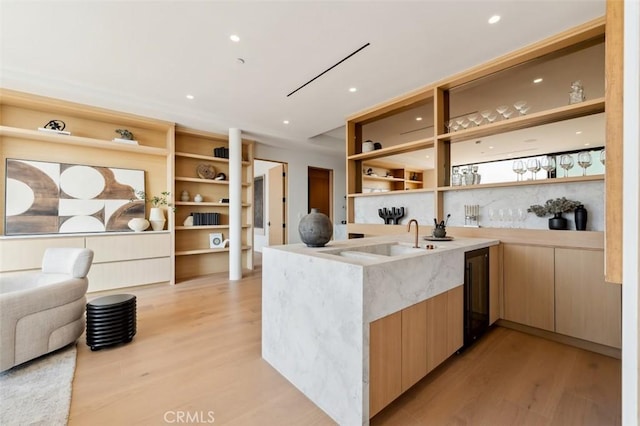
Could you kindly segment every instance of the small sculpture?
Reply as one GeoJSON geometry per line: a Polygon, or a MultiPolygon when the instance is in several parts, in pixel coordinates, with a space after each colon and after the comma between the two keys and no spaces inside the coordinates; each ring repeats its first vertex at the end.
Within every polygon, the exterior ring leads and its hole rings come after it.
{"type": "Polygon", "coordinates": [[[62,131],[65,129],[66,125],[62,120],[57,120],[53,119],[55,120],[50,120],[43,128],[58,131],[62,131]]]}
{"type": "Polygon", "coordinates": [[[584,89],[580,80],[576,80],[571,83],[571,90],[569,93],[569,104],[573,104],[578,103],[585,101],[584,89]]]}
{"type": "Polygon", "coordinates": [[[128,140],[132,140],[135,138],[134,137],[133,133],[126,129],[116,129],[115,132],[118,133],[121,137],[121,139],[128,140]]]}

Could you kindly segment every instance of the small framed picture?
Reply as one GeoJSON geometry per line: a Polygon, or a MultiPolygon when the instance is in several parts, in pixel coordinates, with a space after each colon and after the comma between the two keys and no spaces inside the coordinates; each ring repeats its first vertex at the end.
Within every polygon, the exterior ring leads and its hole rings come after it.
{"type": "Polygon", "coordinates": [[[220,248],[224,247],[224,241],[222,233],[209,233],[210,248],[220,248]]]}

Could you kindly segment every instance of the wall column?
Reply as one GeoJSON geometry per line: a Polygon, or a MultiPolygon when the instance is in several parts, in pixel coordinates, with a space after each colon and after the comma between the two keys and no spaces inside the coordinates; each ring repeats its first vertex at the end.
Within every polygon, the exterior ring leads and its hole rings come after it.
{"type": "Polygon", "coordinates": [[[242,277],[242,141],[241,130],[236,128],[230,128],[229,133],[229,238],[230,241],[229,246],[230,250],[229,255],[229,280],[240,280],[242,277]]]}

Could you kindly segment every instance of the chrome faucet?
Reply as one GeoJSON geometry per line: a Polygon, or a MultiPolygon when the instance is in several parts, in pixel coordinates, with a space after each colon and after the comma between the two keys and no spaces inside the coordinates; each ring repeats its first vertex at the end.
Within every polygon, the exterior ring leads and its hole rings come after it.
{"type": "Polygon", "coordinates": [[[419,228],[418,221],[415,219],[411,219],[408,224],[408,231],[406,232],[410,232],[411,230],[411,224],[414,223],[415,223],[415,237],[414,248],[419,248],[418,241],[419,228]]]}

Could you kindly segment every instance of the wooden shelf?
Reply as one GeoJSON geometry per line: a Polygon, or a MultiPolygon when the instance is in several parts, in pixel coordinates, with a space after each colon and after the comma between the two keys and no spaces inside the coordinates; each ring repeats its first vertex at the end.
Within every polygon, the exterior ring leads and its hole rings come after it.
{"type": "MultiPolygon", "coordinates": [[[[229,163],[229,159],[211,156],[196,154],[189,153],[185,152],[175,152],[175,156],[178,157],[189,158],[209,161],[214,162],[225,163],[229,163]]],[[[242,161],[243,166],[252,164],[248,161],[242,161]]]]}
{"type": "MultiPolygon", "coordinates": [[[[217,248],[201,249],[197,249],[182,251],[176,251],[175,254],[177,256],[184,256],[197,255],[215,253],[224,252],[228,252],[230,248],[227,247],[223,248],[217,248]]],[[[252,246],[243,245],[241,250],[250,250],[252,246]]]]}
{"type": "MultiPolygon", "coordinates": [[[[230,228],[228,224],[224,225],[209,225],[179,226],[175,226],[175,230],[177,231],[192,230],[196,230],[217,229],[225,229],[230,228]]],[[[247,225],[243,225],[242,228],[248,228],[251,226],[247,225]]]]}
{"type": "Polygon", "coordinates": [[[384,148],[365,153],[361,153],[349,156],[347,160],[364,160],[375,159],[392,155],[404,153],[426,148],[433,147],[434,143],[434,138],[428,138],[384,148]]]}
{"type": "Polygon", "coordinates": [[[419,189],[414,189],[398,190],[382,192],[358,193],[348,194],[347,197],[352,198],[372,196],[377,196],[394,195],[411,193],[432,192],[434,191],[434,188],[421,188],[419,189]]]}
{"type": "Polygon", "coordinates": [[[531,114],[508,119],[455,132],[444,134],[437,136],[437,140],[448,141],[453,143],[466,141],[506,132],[542,125],[604,112],[605,108],[605,102],[604,98],[599,98],[594,100],[586,101],[577,104],[573,104],[531,114]]]}
{"type": "Polygon", "coordinates": [[[564,177],[538,180],[533,180],[517,182],[509,182],[461,186],[443,187],[438,187],[437,191],[452,191],[469,190],[487,188],[514,187],[522,186],[537,185],[556,184],[576,182],[580,182],[604,180],[604,175],[600,174],[596,175],[562,178],[564,177]]]}
{"type": "MultiPolygon", "coordinates": [[[[221,180],[205,179],[188,177],[184,177],[176,176],[174,180],[178,181],[209,184],[225,185],[229,185],[229,180],[221,180]]],[[[242,184],[243,187],[247,187],[251,185],[250,183],[244,182],[242,184]]]]}
{"type": "Polygon", "coordinates": [[[7,137],[58,144],[80,146],[105,150],[120,151],[147,155],[164,156],[168,156],[168,150],[164,148],[150,147],[142,145],[133,145],[105,140],[69,135],[65,135],[12,127],[0,126],[0,136],[7,137]]]}
{"type": "Polygon", "coordinates": [[[371,176],[367,175],[362,175],[363,180],[382,181],[387,181],[391,182],[392,181],[401,182],[405,181],[405,180],[401,178],[389,177],[371,176]]]}
{"type": "MultiPolygon", "coordinates": [[[[228,207],[230,203],[210,202],[197,202],[193,201],[187,202],[180,201],[173,203],[177,206],[201,206],[224,207],[228,207]]],[[[242,203],[242,207],[250,207],[252,203],[242,203]]]]}

